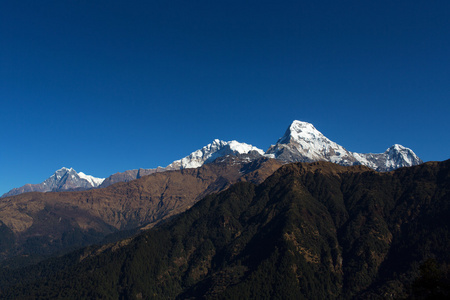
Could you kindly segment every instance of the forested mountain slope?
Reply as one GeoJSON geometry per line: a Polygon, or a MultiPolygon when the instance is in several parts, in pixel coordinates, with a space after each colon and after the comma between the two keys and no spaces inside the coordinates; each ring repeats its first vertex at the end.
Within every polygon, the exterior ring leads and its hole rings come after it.
{"type": "Polygon", "coordinates": [[[449,217],[450,213],[450,161],[429,163],[381,174],[363,166],[345,167],[325,162],[288,164],[282,167],[260,185],[242,182],[234,185],[222,193],[209,195],[190,209],[167,222],[136,237],[103,247],[90,247],[76,253],[20,271],[10,272],[4,271],[1,280],[2,297],[32,299],[60,297],[66,299],[99,298],[110,299],[326,299],[382,299],[430,295],[448,297],[448,280],[450,257],[449,217]]]}
{"type": "Polygon", "coordinates": [[[224,190],[234,183],[241,181],[261,182],[281,166],[281,162],[266,158],[261,158],[250,162],[233,156],[227,156],[199,168],[165,172],[152,174],[130,182],[122,182],[105,188],[74,192],[27,193],[0,199],[0,261],[14,257],[27,261],[34,256],[40,257],[61,251],[100,242],[106,235],[123,230],[129,230],[140,226],[151,225],[186,210],[207,194],[224,190]]]}

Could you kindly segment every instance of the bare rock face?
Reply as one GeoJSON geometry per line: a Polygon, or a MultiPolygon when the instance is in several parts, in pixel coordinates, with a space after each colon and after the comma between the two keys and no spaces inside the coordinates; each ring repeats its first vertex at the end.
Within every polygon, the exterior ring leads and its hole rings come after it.
{"type": "Polygon", "coordinates": [[[99,188],[103,188],[111,185],[118,182],[128,182],[137,179],[138,177],[139,170],[127,170],[127,171],[115,173],[104,180],[103,182],[99,187],[99,188]]]}
{"type": "Polygon", "coordinates": [[[116,183],[121,182],[128,182],[137,179],[141,178],[141,177],[156,173],[168,171],[168,169],[167,168],[157,167],[159,168],[151,169],[145,169],[141,168],[132,170],[128,170],[123,172],[119,172],[112,175],[105,179],[101,185],[100,184],[99,188],[104,188],[116,183]]]}

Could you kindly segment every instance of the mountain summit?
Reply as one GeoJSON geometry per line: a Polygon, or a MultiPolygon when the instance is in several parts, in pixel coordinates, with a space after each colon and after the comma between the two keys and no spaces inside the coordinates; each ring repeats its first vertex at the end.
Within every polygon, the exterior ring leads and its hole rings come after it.
{"type": "Polygon", "coordinates": [[[98,187],[104,180],[104,178],[97,178],[90,175],[87,175],[82,172],[77,173],[73,168],[69,168],[63,167],[55,172],[55,173],[43,182],[39,184],[27,184],[21,187],[13,189],[6,193],[1,197],[11,196],[28,192],[38,192],[61,191],[83,189],[88,189],[98,187]]]}
{"type": "Polygon", "coordinates": [[[267,150],[266,155],[273,157],[286,162],[304,162],[327,161],[346,166],[362,164],[378,171],[390,171],[401,167],[417,165],[423,163],[412,150],[397,144],[393,145],[384,152],[379,154],[350,152],[343,147],[332,141],[327,138],[310,123],[295,120],[289,127],[281,138],[267,150]]]}
{"type": "Polygon", "coordinates": [[[169,170],[177,169],[196,168],[201,166],[206,163],[212,162],[216,159],[223,156],[230,155],[240,157],[247,157],[251,159],[263,156],[264,155],[264,151],[258,148],[248,144],[244,143],[240,143],[234,140],[228,142],[217,139],[216,138],[213,142],[207,145],[200,149],[193,152],[189,155],[179,160],[175,161],[165,168],[169,170]]]}
{"type": "Polygon", "coordinates": [[[344,165],[353,165],[356,160],[349,151],[327,138],[310,123],[298,121],[294,121],[288,128],[283,136],[278,140],[276,144],[272,146],[267,150],[266,154],[272,155],[276,158],[288,162],[303,162],[326,161],[344,165]]]}
{"type": "Polygon", "coordinates": [[[263,156],[274,158],[286,163],[295,162],[304,162],[327,161],[345,166],[358,165],[365,165],[377,171],[390,171],[397,168],[417,165],[423,163],[412,150],[397,144],[393,145],[383,153],[376,154],[351,152],[326,137],[310,123],[294,120],[283,136],[265,152],[260,149],[249,144],[238,142],[234,140],[228,142],[216,139],[211,143],[193,152],[182,159],[176,160],[167,166],[153,169],[146,169],[142,168],[113,174],[106,179],[89,176],[82,173],[77,173],[72,169],[63,168],[59,170],[51,177],[43,183],[34,185],[30,184],[12,190],[2,196],[10,196],[26,192],[37,191],[42,192],[81,189],[89,189],[95,187],[103,188],[118,182],[125,182],[133,180],[155,173],[182,169],[197,168],[212,162],[218,158],[228,156],[233,156],[250,161],[263,156]]]}
{"type": "Polygon", "coordinates": [[[160,167],[153,169],[140,169],[130,170],[113,174],[104,180],[100,188],[106,187],[112,184],[125,181],[126,182],[140,178],[151,174],[173,170],[177,170],[193,168],[198,168],[215,160],[220,157],[228,156],[234,156],[248,160],[252,160],[264,156],[264,151],[258,148],[248,144],[238,142],[234,140],[228,142],[216,139],[213,142],[193,152],[184,158],[174,161],[166,167],[160,167]]]}

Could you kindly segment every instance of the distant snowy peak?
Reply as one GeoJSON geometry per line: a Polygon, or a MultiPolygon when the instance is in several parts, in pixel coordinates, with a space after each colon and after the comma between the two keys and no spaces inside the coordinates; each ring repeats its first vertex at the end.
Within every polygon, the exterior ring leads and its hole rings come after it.
{"type": "Polygon", "coordinates": [[[16,195],[28,192],[44,192],[55,191],[78,190],[84,190],[98,187],[104,180],[104,178],[98,178],[82,173],[83,172],[78,173],[72,168],[63,167],[57,171],[47,179],[43,182],[39,184],[27,184],[21,187],[12,189],[12,190],[2,196],[3,197],[16,195]]]}
{"type": "Polygon", "coordinates": [[[284,136],[280,138],[277,144],[282,145],[294,145],[300,152],[309,153],[309,155],[314,156],[327,151],[331,148],[337,148],[342,147],[333,142],[327,138],[310,123],[298,121],[294,121],[289,127],[285,133],[284,136]]]}
{"type": "Polygon", "coordinates": [[[85,180],[89,182],[93,187],[97,187],[102,184],[105,179],[106,178],[99,178],[89,175],[84,174],[83,172],[79,172],[78,175],[80,178],[85,180]]]}
{"type": "Polygon", "coordinates": [[[86,173],[81,172],[77,173],[73,168],[69,168],[63,167],[55,172],[51,177],[44,181],[45,184],[48,184],[59,190],[64,189],[63,186],[66,185],[67,189],[78,188],[94,188],[99,186],[106,178],[99,178],[89,175],[84,174],[86,173]]]}
{"type": "Polygon", "coordinates": [[[376,154],[370,153],[353,153],[354,157],[362,164],[370,167],[378,171],[391,171],[403,167],[407,167],[421,164],[423,161],[410,149],[400,145],[396,144],[389,148],[383,153],[376,154]]]}
{"type": "Polygon", "coordinates": [[[378,171],[390,171],[402,167],[417,165],[423,163],[412,150],[397,144],[389,148],[383,153],[361,153],[351,152],[326,137],[310,123],[295,120],[288,128],[283,136],[265,152],[258,148],[251,145],[233,140],[228,142],[216,139],[211,143],[181,159],[177,160],[165,167],[159,167],[155,169],[148,169],[130,170],[112,175],[106,179],[93,177],[82,172],[78,173],[72,168],[62,168],[56,171],[50,178],[39,184],[27,184],[19,188],[15,188],[1,197],[16,195],[27,192],[37,191],[41,192],[88,189],[99,187],[105,187],[117,182],[128,181],[158,172],[200,167],[205,164],[213,162],[220,157],[233,156],[244,159],[250,160],[264,156],[286,162],[304,162],[327,161],[346,166],[357,165],[364,165],[378,171]]]}
{"type": "Polygon", "coordinates": [[[248,144],[244,143],[240,143],[234,140],[228,142],[216,139],[213,142],[207,145],[200,149],[193,152],[189,155],[168,165],[165,169],[170,170],[192,168],[196,168],[201,166],[206,163],[209,163],[220,157],[228,155],[239,156],[247,156],[251,158],[259,157],[264,155],[264,151],[258,148],[248,144]]]}
{"type": "Polygon", "coordinates": [[[281,137],[277,143],[282,144],[287,144],[291,142],[308,141],[306,142],[315,141],[320,141],[328,143],[330,141],[310,123],[295,120],[288,128],[285,133],[283,137],[281,137]]]}
{"type": "Polygon", "coordinates": [[[402,146],[398,144],[396,144],[389,148],[388,148],[384,154],[386,155],[386,161],[385,165],[386,169],[392,170],[401,167],[417,165],[423,163],[423,161],[410,149],[402,146]]]}
{"type": "Polygon", "coordinates": [[[251,145],[244,143],[240,143],[234,140],[228,142],[216,139],[213,142],[181,159],[175,161],[165,167],[159,167],[155,169],[148,169],[130,170],[123,172],[113,174],[109,177],[101,184],[100,188],[106,187],[117,182],[130,181],[148,175],[155,173],[173,170],[177,170],[200,167],[205,164],[213,162],[220,157],[233,156],[248,160],[260,157],[264,155],[264,151],[251,145]]]}
{"type": "Polygon", "coordinates": [[[367,153],[369,154],[351,152],[327,138],[310,123],[298,121],[294,121],[275,145],[271,146],[266,153],[266,155],[288,162],[309,162],[321,160],[328,161],[346,166],[362,164],[379,171],[389,171],[401,167],[417,165],[423,163],[412,150],[397,144],[393,145],[384,153],[377,154],[367,153]]]}
{"type": "Polygon", "coordinates": [[[276,158],[289,162],[295,162],[299,161],[304,162],[311,162],[320,160],[324,160],[346,165],[352,165],[355,161],[355,159],[349,151],[327,138],[310,123],[298,121],[294,121],[275,145],[271,146],[266,153],[266,155],[270,155],[276,158]]]}

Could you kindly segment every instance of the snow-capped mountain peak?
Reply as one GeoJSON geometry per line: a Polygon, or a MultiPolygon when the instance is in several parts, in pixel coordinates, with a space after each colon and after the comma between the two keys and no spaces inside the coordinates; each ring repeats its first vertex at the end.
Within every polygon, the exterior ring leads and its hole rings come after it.
{"type": "Polygon", "coordinates": [[[104,181],[104,178],[98,178],[82,173],[83,172],[78,173],[72,168],[62,167],[64,168],[59,169],[52,175],[47,179],[43,182],[39,184],[27,184],[19,188],[15,188],[10,191],[2,196],[2,197],[15,195],[27,192],[42,192],[57,191],[85,189],[89,189],[97,187],[104,181]]]}
{"type": "Polygon", "coordinates": [[[327,138],[310,123],[295,120],[288,128],[283,136],[278,141],[276,145],[272,145],[265,154],[287,162],[308,162],[322,160],[344,165],[353,165],[360,164],[365,165],[379,171],[389,171],[400,167],[417,165],[423,163],[412,150],[397,144],[387,149],[385,153],[376,154],[368,153],[359,153],[351,152],[327,138]]]}
{"type": "Polygon", "coordinates": [[[16,188],[2,196],[9,196],[32,191],[54,191],[84,189],[107,186],[115,182],[134,179],[157,172],[190,168],[195,168],[214,161],[218,158],[230,155],[249,160],[263,156],[280,160],[286,162],[303,162],[328,161],[345,166],[356,165],[364,165],[378,171],[390,171],[397,168],[416,165],[422,162],[412,150],[398,144],[394,144],[383,153],[361,153],[351,152],[326,137],[310,123],[296,120],[291,123],[282,137],[264,153],[261,149],[245,143],[241,143],[235,140],[229,141],[214,139],[211,143],[181,159],[174,161],[165,168],[132,170],[112,175],[107,179],[93,177],[82,172],[78,173],[73,169],[64,167],[58,170],[49,178],[40,184],[28,184],[20,188],[16,188]]]}
{"type": "Polygon", "coordinates": [[[104,178],[99,178],[89,175],[84,174],[86,173],[80,172],[79,171],[78,176],[81,178],[87,180],[93,187],[97,187],[106,179],[104,178]]]}
{"type": "Polygon", "coordinates": [[[77,172],[72,168],[70,168],[62,167],[62,168],[57,170],[49,179],[52,178],[56,178],[58,180],[67,174],[72,174],[72,175],[77,172]]]}
{"type": "Polygon", "coordinates": [[[422,163],[420,159],[412,150],[408,148],[398,144],[394,144],[394,145],[387,149],[384,154],[386,155],[386,161],[385,165],[387,169],[392,170],[396,168],[415,165],[422,163]]]}
{"type": "Polygon", "coordinates": [[[278,140],[277,144],[270,147],[266,154],[271,155],[282,160],[289,162],[299,161],[308,162],[321,160],[325,160],[337,163],[343,163],[347,165],[353,164],[354,160],[349,151],[327,138],[310,123],[295,120],[288,128],[283,136],[278,140]]]}
{"type": "Polygon", "coordinates": [[[303,140],[307,141],[311,141],[319,139],[326,139],[321,132],[318,131],[311,123],[294,120],[287,130],[285,134],[277,143],[288,143],[292,141],[299,141],[303,140]]]}
{"type": "Polygon", "coordinates": [[[264,155],[264,151],[258,148],[248,144],[244,143],[237,142],[236,140],[233,140],[229,142],[228,141],[228,145],[232,151],[235,151],[236,153],[243,154],[248,154],[253,151],[257,152],[261,155],[264,155]]]}
{"type": "Polygon", "coordinates": [[[90,175],[87,175],[82,172],[78,173],[72,168],[63,167],[55,172],[53,175],[42,183],[46,188],[40,191],[47,191],[58,190],[58,191],[62,190],[79,189],[79,188],[86,189],[98,187],[104,180],[104,178],[97,178],[90,175]]]}
{"type": "Polygon", "coordinates": [[[211,162],[220,157],[228,155],[232,155],[239,156],[246,155],[254,157],[264,155],[264,151],[258,148],[248,144],[235,141],[235,140],[226,142],[218,139],[214,139],[213,142],[207,145],[200,149],[193,152],[189,155],[168,165],[165,169],[169,170],[191,168],[196,168],[202,166],[203,164],[211,162]]]}
{"type": "Polygon", "coordinates": [[[327,151],[331,148],[339,149],[340,150],[345,151],[345,149],[327,138],[310,123],[295,120],[291,125],[290,125],[285,134],[276,144],[287,144],[291,143],[296,144],[297,148],[302,149],[309,153],[313,157],[314,156],[327,151]]]}

